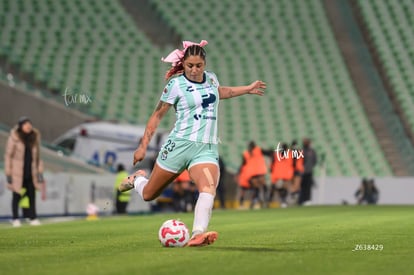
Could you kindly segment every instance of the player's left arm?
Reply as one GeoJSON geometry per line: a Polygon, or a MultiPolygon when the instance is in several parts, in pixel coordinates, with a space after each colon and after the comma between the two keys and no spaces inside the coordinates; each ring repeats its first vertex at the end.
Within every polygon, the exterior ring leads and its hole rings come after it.
{"type": "Polygon", "coordinates": [[[262,81],[258,80],[257,80],[246,86],[219,86],[218,88],[220,99],[226,99],[243,95],[248,94],[253,94],[261,96],[265,95],[263,90],[266,89],[266,83],[262,81]]]}

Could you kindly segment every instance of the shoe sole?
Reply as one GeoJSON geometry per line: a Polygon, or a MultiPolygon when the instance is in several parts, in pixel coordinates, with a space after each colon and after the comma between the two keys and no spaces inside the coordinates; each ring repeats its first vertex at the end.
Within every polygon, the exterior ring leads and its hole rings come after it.
{"type": "Polygon", "coordinates": [[[134,186],[127,182],[122,182],[119,187],[118,189],[121,193],[122,192],[128,191],[134,188],[134,186]]]}
{"type": "Polygon", "coordinates": [[[190,240],[186,246],[191,247],[197,247],[204,246],[212,244],[216,241],[218,237],[218,233],[214,231],[210,231],[212,232],[208,232],[200,234],[202,236],[197,236],[192,240],[190,240]]]}

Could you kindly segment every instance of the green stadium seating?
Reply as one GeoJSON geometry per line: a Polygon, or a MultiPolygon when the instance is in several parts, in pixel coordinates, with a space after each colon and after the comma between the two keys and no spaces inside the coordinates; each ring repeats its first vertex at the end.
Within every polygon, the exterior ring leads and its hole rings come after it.
{"type": "Polygon", "coordinates": [[[289,141],[311,135],[314,140],[316,148],[327,155],[327,170],[330,175],[389,175],[391,171],[380,150],[354,89],[326,19],[321,2],[317,1],[250,1],[246,4],[232,5],[232,1],[197,1],[180,5],[181,12],[171,11],[172,1],[152,0],[156,7],[168,22],[187,38],[197,40],[206,39],[211,42],[208,46],[209,64],[218,75],[221,85],[235,85],[246,84],[255,79],[263,78],[268,84],[266,99],[253,97],[236,99],[222,103],[220,127],[223,152],[232,164],[238,164],[239,156],[251,138],[263,146],[274,147],[277,142],[289,141]],[[203,11],[215,6],[214,12],[200,19],[200,24],[194,24],[188,29],[188,16],[195,5],[203,11]]]}
{"type": "Polygon", "coordinates": [[[414,10],[414,2],[409,0],[399,1],[380,1],[368,0],[370,1],[359,0],[357,3],[374,45],[378,52],[379,58],[383,65],[398,102],[402,109],[411,127],[411,129],[414,133],[414,114],[412,111],[414,108],[414,88],[412,74],[414,67],[414,58],[412,47],[414,40],[412,11],[414,10]]]}
{"type": "MultiPolygon", "coordinates": [[[[221,153],[230,169],[236,170],[240,162],[240,157],[250,139],[267,148],[275,148],[278,142],[300,141],[305,136],[311,137],[318,152],[326,154],[326,170],[328,175],[337,176],[375,175],[384,176],[392,174],[365,115],[348,74],[320,1],[282,0],[278,1],[264,0],[240,1],[236,3],[231,0],[187,0],[179,5],[173,0],[149,0],[160,16],[184,39],[198,41],[205,39],[209,41],[207,67],[218,74],[221,85],[245,85],[256,79],[266,80],[268,87],[265,98],[252,96],[223,101],[220,105],[220,122],[221,153]],[[195,17],[200,9],[203,15],[195,17]]],[[[79,87],[83,92],[91,94],[94,102],[85,110],[104,119],[116,119],[144,125],[155,107],[165,84],[163,77],[169,66],[160,62],[160,56],[166,56],[172,48],[159,49],[139,29],[117,1],[106,0],[98,1],[55,1],[49,0],[27,1],[0,0],[0,55],[7,55],[13,63],[21,66],[22,70],[33,73],[36,80],[47,83],[48,87],[63,93],[66,88],[79,87]]],[[[411,64],[403,56],[399,57],[401,64],[388,63],[405,71],[406,83],[401,89],[414,84],[409,75],[414,55],[411,51],[411,64]]],[[[159,126],[168,130],[172,127],[175,116],[172,110],[159,126]]],[[[404,35],[401,44],[407,45],[414,40],[412,36],[404,35]]],[[[384,54],[398,56],[397,50],[391,52],[384,48],[384,54]]],[[[382,39],[381,35],[376,34],[376,39],[382,39]]],[[[405,5],[412,5],[406,0],[405,5]]]]}

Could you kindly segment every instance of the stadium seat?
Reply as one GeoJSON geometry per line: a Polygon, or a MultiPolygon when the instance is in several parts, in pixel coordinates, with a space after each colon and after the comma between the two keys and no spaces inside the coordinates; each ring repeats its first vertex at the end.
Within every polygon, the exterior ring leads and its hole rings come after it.
{"type": "MultiPolygon", "coordinates": [[[[254,0],[235,4],[232,0],[190,1],[177,5],[173,0],[149,0],[151,6],[167,24],[185,39],[209,39],[207,68],[217,73],[221,85],[246,85],[256,79],[263,79],[268,85],[265,97],[245,96],[222,102],[220,112],[221,151],[226,155],[226,163],[229,169],[237,169],[240,163],[240,156],[249,140],[256,140],[262,147],[271,148],[278,142],[290,142],[311,135],[317,150],[326,152],[328,175],[355,175],[382,173],[387,176],[391,173],[363,111],[330,28],[321,2],[289,0],[271,1],[254,0]],[[201,7],[208,13],[208,20],[199,17],[199,24],[190,24],[190,15],[201,7]],[[373,148],[368,155],[358,155],[368,143],[373,148]],[[361,158],[358,164],[353,158],[361,158]]],[[[4,8],[0,13],[0,24],[6,24],[7,29],[1,32],[0,56],[8,56],[12,62],[33,73],[37,81],[45,81],[52,89],[62,91],[67,87],[80,87],[93,94],[94,102],[87,111],[106,119],[119,119],[130,122],[144,124],[157,103],[165,83],[163,77],[169,65],[160,62],[160,58],[178,45],[160,49],[149,40],[117,1],[42,0],[38,1],[3,1],[4,8]]],[[[401,42],[381,47],[385,57],[397,55],[399,63],[388,62],[390,70],[396,68],[402,72],[404,84],[397,91],[405,96],[408,90],[413,91],[413,83],[410,77],[414,56],[413,52],[398,56],[399,48],[413,44],[413,36],[402,34],[401,42]]],[[[382,31],[387,35],[397,38],[407,25],[414,26],[411,18],[397,24],[398,33],[375,26],[376,22],[390,22],[385,15],[384,6],[371,1],[360,1],[366,16],[378,16],[374,24],[370,24],[375,34],[376,41],[384,41],[382,31]],[[367,10],[372,4],[374,11],[367,10]]],[[[170,129],[175,119],[174,113],[170,112],[161,123],[162,128],[170,129]]],[[[409,16],[398,5],[386,4],[393,14],[409,16]]],[[[411,1],[404,1],[404,5],[411,7],[411,1]]]]}
{"type": "MultiPolygon", "coordinates": [[[[405,117],[409,120],[414,106],[414,96],[412,92],[411,76],[409,72],[412,72],[414,68],[411,49],[414,36],[412,31],[413,27],[412,13],[408,12],[414,9],[414,3],[410,1],[392,2],[394,1],[360,1],[357,2],[363,16],[364,22],[367,26],[382,63],[390,81],[393,86],[393,91],[404,113],[405,117]]],[[[414,132],[414,127],[410,129],[414,132]]]]}

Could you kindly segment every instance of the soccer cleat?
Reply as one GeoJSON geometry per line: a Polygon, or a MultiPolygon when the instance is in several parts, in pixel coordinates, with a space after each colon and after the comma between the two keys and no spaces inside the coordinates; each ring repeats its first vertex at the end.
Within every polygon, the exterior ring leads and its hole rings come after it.
{"type": "Polygon", "coordinates": [[[209,231],[211,232],[207,232],[199,234],[198,234],[192,237],[187,244],[187,246],[192,247],[196,247],[209,245],[213,243],[217,240],[218,236],[218,233],[214,231],[209,231]]]}
{"type": "Polygon", "coordinates": [[[21,225],[21,223],[19,219],[13,219],[15,220],[11,220],[13,221],[11,222],[13,227],[20,227],[21,225]]]}
{"type": "Polygon", "coordinates": [[[123,180],[118,188],[120,192],[123,192],[128,191],[134,188],[134,184],[136,177],[140,177],[139,176],[145,177],[146,176],[146,172],[143,170],[138,170],[133,174],[129,176],[123,180]]]}
{"type": "Polygon", "coordinates": [[[29,224],[32,226],[37,226],[41,225],[40,221],[38,219],[34,219],[29,221],[31,222],[29,224]]]}

